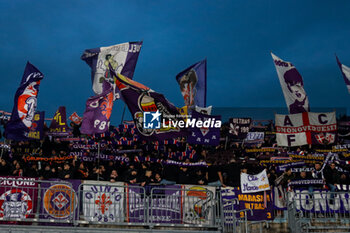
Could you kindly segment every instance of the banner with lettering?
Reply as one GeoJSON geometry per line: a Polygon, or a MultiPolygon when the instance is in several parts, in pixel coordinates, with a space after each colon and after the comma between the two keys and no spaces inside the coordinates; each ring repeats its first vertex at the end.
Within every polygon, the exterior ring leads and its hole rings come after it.
{"type": "Polygon", "coordinates": [[[290,147],[295,146],[299,146],[309,144],[324,144],[322,145],[332,144],[336,141],[337,125],[335,112],[323,113],[306,113],[293,114],[287,115],[275,114],[276,130],[276,137],[278,146],[286,146],[290,147]]]}
{"type": "Polygon", "coordinates": [[[51,222],[63,223],[72,222],[73,218],[78,216],[77,208],[78,206],[78,197],[77,195],[79,186],[82,182],[79,180],[67,180],[51,179],[47,182],[41,184],[41,196],[42,200],[40,208],[40,218],[48,221],[55,220],[51,222]]]}
{"type": "Polygon", "coordinates": [[[30,129],[29,130],[28,138],[31,139],[43,140],[44,134],[43,128],[44,130],[45,112],[43,111],[37,111],[34,115],[33,121],[30,129]]]}
{"type": "Polygon", "coordinates": [[[247,144],[253,145],[251,144],[257,145],[255,144],[260,144],[264,143],[264,141],[265,133],[263,132],[248,132],[246,137],[244,141],[244,142],[247,146],[247,144]]]}
{"type": "Polygon", "coordinates": [[[118,182],[110,183],[112,182],[94,181],[84,181],[83,186],[83,192],[82,196],[83,204],[83,211],[84,219],[90,222],[124,222],[124,183],[122,182],[118,182]]]}
{"type": "Polygon", "coordinates": [[[131,79],[132,79],[140,51],[141,50],[142,42],[128,42],[110,46],[91,49],[86,49],[81,57],[91,68],[93,90],[96,95],[101,94],[103,90],[102,85],[105,80],[112,84],[114,83],[114,79],[110,73],[109,68],[111,66],[115,72],[126,76],[131,79]]]}
{"type": "Polygon", "coordinates": [[[206,186],[190,185],[184,185],[185,189],[183,200],[183,223],[194,224],[198,224],[199,222],[202,224],[210,224],[213,218],[213,208],[215,208],[215,187],[206,186]]]}
{"type": "MultiPolygon", "coordinates": [[[[34,218],[36,211],[37,202],[38,194],[38,185],[37,178],[15,177],[7,176],[9,177],[0,177],[0,219],[3,220],[19,219],[34,218]]],[[[3,223],[8,223],[7,221],[3,223]]]]}
{"type": "Polygon", "coordinates": [[[329,191],[324,189],[320,190],[314,189],[312,197],[310,194],[309,190],[304,188],[294,188],[292,192],[289,193],[289,201],[294,201],[296,209],[305,212],[318,213],[322,212],[323,213],[350,213],[349,204],[350,192],[349,194],[348,189],[343,192],[336,193],[332,196],[329,191]]]}
{"type": "Polygon", "coordinates": [[[247,133],[249,132],[252,121],[251,118],[230,118],[229,123],[230,123],[230,127],[229,132],[231,137],[239,139],[244,139],[247,137],[247,133]]]}
{"type": "Polygon", "coordinates": [[[223,209],[225,218],[225,222],[233,222],[233,217],[240,218],[244,218],[244,212],[238,212],[236,216],[233,216],[228,213],[232,211],[232,204],[233,206],[233,210],[238,211],[245,209],[249,209],[253,210],[254,215],[250,215],[248,211],[247,219],[250,221],[274,220],[273,207],[273,203],[272,198],[271,191],[260,192],[248,194],[242,194],[240,187],[222,187],[221,192],[223,205],[223,209]],[[239,202],[235,202],[236,199],[239,202]]]}
{"type": "Polygon", "coordinates": [[[67,125],[66,116],[66,109],[64,106],[60,106],[56,112],[51,122],[49,129],[49,134],[53,136],[63,136],[61,137],[67,136],[69,135],[69,131],[70,131],[67,125]]]}
{"type": "Polygon", "coordinates": [[[161,186],[150,186],[146,187],[146,194],[147,193],[151,193],[152,200],[149,205],[150,205],[149,210],[150,222],[155,223],[182,224],[183,203],[182,202],[182,185],[169,185],[165,186],[161,186]],[[152,189],[148,191],[147,189],[152,189]]]}
{"type": "Polygon", "coordinates": [[[268,190],[270,190],[270,187],[266,172],[266,169],[263,170],[263,171],[256,175],[252,175],[244,173],[241,173],[241,187],[242,193],[253,193],[268,190]]]}

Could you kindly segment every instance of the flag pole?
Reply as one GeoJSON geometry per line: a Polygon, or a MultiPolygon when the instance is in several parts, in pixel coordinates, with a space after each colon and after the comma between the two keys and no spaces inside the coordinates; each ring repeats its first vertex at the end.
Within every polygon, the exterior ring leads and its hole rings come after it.
{"type": "MultiPolygon", "coordinates": [[[[98,169],[100,169],[99,165],[100,161],[100,141],[98,141],[98,169]]],[[[99,181],[100,176],[100,172],[98,172],[97,175],[97,180],[99,181]]]]}
{"type": "Polygon", "coordinates": [[[123,122],[125,113],[126,105],[124,102],[124,106],[121,119],[121,125],[123,122]]]}

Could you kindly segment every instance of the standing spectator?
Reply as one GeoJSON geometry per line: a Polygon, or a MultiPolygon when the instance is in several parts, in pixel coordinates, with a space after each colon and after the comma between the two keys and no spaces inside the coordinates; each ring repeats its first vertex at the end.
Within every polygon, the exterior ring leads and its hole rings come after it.
{"type": "Polygon", "coordinates": [[[331,163],[330,166],[325,169],[324,176],[326,183],[327,187],[329,188],[331,192],[335,192],[337,184],[339,184],[339,180],[340,176],[338,170],[336,169],[336,165],[335,163],[331,163]]]}

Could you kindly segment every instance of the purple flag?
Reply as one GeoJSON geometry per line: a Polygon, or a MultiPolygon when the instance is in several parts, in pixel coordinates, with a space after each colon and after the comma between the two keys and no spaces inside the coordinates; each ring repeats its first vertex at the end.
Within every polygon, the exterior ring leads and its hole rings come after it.
{"type": "Polygon", "coordinates": [[[337,56],[336,55],[336,59],[341,71],[343,75],[344,80],[348,90],[349,94],[350,94],[350,67],[346,66],[340,62],[337,56]]]}
{"type": "Polygon", "coordinates": [[[45,112],[43,111],[37,111],[34,116],[33,122],[29,132],[28,137],[30,139],[35,139],[42,140],[44,135],[42,134],[44,134],[43,130],[44,128],[45,112]]]}
{"type": "Polygon", "coordinates": [[[112,70],[112,74],[114,75],[117,88],[119,89],[124,100],[128,107],[135,122],[136,127],[136,131],[142,139],[153,140],[162,140],[170,138],[174,138],[187,135],[187,130],[179,125],[169,125],[169,122],[183,122],[184,118],[179,112],[177,108],[165,98],[162,94],[155,92],[149,88],[120,74],[115,74],[112,70]]]}
{"type": "Polygon", "coordinates": [[[95,94],[101,94],[103,91],[103,81],[106,80],[113,84],[114,82],[113,78],[109,70],[109,66],[111,66],[115,72],[126,76],[132,79],[142,44],[142,42],[128,42],[107,47],[103,47],[85,50],[81,58],[83,60],[91,67],[92,71],[92,76],[93,90],[95,94]]]}
{"type": "Polygon", "coordinates": [[[229,123],[230,121],[230,131],[229,129],[230,136],[234,138],[235,139],[240,139],[242,140],[246,138],[248,132],[249,132],[252,120],[250,119],[252,118],[230,118],[229,123]]]}
{"type": "Polygon", "coordinates": [[[5,132],[5,136],[9,139],[18,140],[27,140],[29,130],[32,124],[32,120],[37,106],[37,96],[39,91],[39,87],[40,83],[43,78],[43,74],[34,66],[31,63],[27,62],[20,86],[17,90],[14,101],[14,105],[10,121],[7,124],[5,132]]]}
{"type": "Polygon", "coordinates": [[[195,111],[192,111],[192,116],[190,120],[189,119],[190,123],[191,121],[195,122],[195,127],[192,127],[192,131],[190,135],[187,139],[187,142],[192,144],[217,145],[220,143],[220,136],[221,120],[221,116],[206,115],[195,111]],[[197,123],[202,122],[202,125],[197,123]]]}
{"type": "Polygon", "coordinates": [[[207,73],[206,64],[206,60],[203,60],[189,67],[183,71],[179,73],[176,77],[177,82],[179,83],[181,92],[184,98],[186,106],[191,106],[196,105],[200,107],[206,107],[206,79],[207,73]]]}
{"type": "Polygon", "coordinates": [[[283,60],[271,53],[276,69],[285,99],[290,114],[293,114],[305,112],[309,112],[310,110],[308,97],[304,89],[302,76],[300,74],[291,62],[283,61],[283,60]]]}
{"type": "Polygon", "coordinates": [[[103,93],[99,95],[91,97],[87,100],[86,105],[86,109],[84,113],[83,118],[81,129],[81,133],[86,134],[90,134],[103,133],[107,131],[109,127],[110,121],[110,117],[112,112],[113,104],[113,90],[112,85],[108,82],[104,80],[103,87],[103,93]]]}
{"type": "Polygon", "coordinates": [[[66,114],[66,109],[64,106],[60,106],[58,110],[56,112],[51,122],[49,129],[49,134],[53,136],[68,136],[70,132],[69,133],[70,129],[67,127],[66,114]]]}

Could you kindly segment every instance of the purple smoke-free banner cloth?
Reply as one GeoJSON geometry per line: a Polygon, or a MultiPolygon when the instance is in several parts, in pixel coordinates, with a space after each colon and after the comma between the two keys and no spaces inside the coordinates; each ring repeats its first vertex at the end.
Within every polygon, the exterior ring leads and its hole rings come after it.
{"type": "Polygon", "coordinates": [[[142,42],[127,42],[107,47],[103,47],[85,50],[81,58],[83,60],[91,67],[92,80],[94,93],[98,95],[103,92],[103,86],[104,79],[112,84],[113,84],[114,80],[109,70],[110,65],[115,72],[126,76],[132,79],[138,58],[142,46],[142,42]]]}
{"type": "Polygon", "coordinates": [[[113,104],[113,90],[112,85],[108,82],[104,80],[103,87],[103,92],[99,95],[91,97],[87,100],[86,105],[86,109],[84,113],[83,118],[81,129],[81,133],[86,134],[92,134],[103,133],[107,132],[109,127],[110,121],[110,117],[112,112],[113,104]]]}
{"type": "Polygon", "coordinates": [[[7,124],[5,130],[5,137],[9,139],[16,140],[27,140],[28,133],[31,126],[34,115],[37,105],[37,96],[39,91],[39,87],[40,83],[44,76],[36,67],[31,64],[32,63],[27,62],[21,82],[19,87],[16,92],[14,100],[14,105],[10,121],[7,124]]]}
{"type": "Polygon", "coordinates": [[[275,55],[271,53],[276,69],[281,86],[285,99],[290,114],[302,113],[303,112],[309,112],[310,110],[309,102],[308,97],[304,89],[303,81],[302,77],[292,63],[284,61],[275,55]]]}
{"type": "Polygon", "coordinates": [[[185,104],[187,106],[191,106],[196,105],[200,107],[206,107],[206,88],[207,90],[206,82],[207,70],[206,59],[196,63],[179,73],[176,77],[177,82],[179,83],[181,92],[184,98],[185,104]]]}

